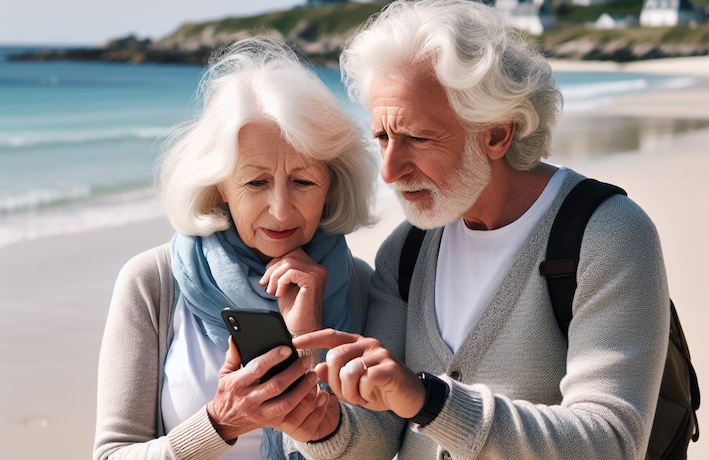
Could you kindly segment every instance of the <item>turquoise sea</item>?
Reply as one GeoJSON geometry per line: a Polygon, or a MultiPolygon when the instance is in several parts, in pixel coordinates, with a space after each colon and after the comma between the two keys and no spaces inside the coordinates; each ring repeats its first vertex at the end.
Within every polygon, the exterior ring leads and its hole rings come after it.
{"type": "MultiPolygon", "coordinates": [[[[161,142],[171,126],[189,117],[196,110],[194,97],[202,67],[172,65],[57,62],[13,62],[5,60],[8,55],[29,50],[25,48],[0,47],[0,247],[20,241],[149,219],[162,213],[152,188],[153,167],[161,142]]],[[[557,73],[557,79],[565,98],[565,111],[569,113],[588,111],[605,100],[617,95],[691,86],[698,82],[690,78],[669,78],[636,74],[604,73],[557,73]]],[[[318,69],[319,75],[363,124],[368,125],[364,112],[349,102],[339,81],[339,71],[331,69],[318,69]]]]}

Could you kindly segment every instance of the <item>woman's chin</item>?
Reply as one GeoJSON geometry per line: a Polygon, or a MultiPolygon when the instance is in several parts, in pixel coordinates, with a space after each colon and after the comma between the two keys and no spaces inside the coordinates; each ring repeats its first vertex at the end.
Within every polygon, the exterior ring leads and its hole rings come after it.
{"type": "Polygon", "coordinates": [[[261,260],[266,262],[270,262],[270,260],[279,258],[284,256],[296,248],[300,247],[300,244],[296,245],[292,243],[288,244],[285,242],[280,242],[280,244],[276,243],[270,244],[259,244],[252,248],[258,255],[261,260]]]}

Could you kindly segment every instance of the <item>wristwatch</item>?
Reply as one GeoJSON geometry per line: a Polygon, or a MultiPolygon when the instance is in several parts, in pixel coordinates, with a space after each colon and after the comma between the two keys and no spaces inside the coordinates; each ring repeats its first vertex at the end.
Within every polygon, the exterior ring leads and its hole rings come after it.
{"type": "Polygon", "coordinates": [[[425,398],[423,406],[419,412],[414,417],[407,419],[423,427],[435,419],[442,409],[447,399],[449,391],[448,385],[442,380],[436,376],[425,372],[418,372],[417,375],[425,388],[425,398]]]}

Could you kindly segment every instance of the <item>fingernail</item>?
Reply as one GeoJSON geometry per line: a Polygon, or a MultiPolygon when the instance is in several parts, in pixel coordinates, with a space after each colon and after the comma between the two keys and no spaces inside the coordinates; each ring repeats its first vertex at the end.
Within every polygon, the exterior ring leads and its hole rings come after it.
{"type": "Polygon", "coordinates": [[[316,405],[316,407],[320,407],[326,403],[327,398],[328,397],[324,394],[317,398],[316,405]]]}
{"type": "Polygon", "coordinates": [[[265,284],[265,277],[266,279],[265,273],[259,281],[260,286],[261,285],[265,284]]]}
{"type": "Polygon", "coordinates": [[[330,361],[330,360],[334,359],[335,356],[331,349],[326,354],[326,361],[330,361]]]}
{"type": "Polygon", "coordinates": [[[280,354],[281,356],[286,357],[290,356],[292,354],[292,350],[290,348],[286,347],[281,347],[280,354]]]}

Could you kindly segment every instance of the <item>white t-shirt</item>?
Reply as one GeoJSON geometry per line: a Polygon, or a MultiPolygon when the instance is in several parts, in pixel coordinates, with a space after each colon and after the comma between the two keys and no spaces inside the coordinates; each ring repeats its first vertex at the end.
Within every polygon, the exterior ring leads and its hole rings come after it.
{"type": "Polygon", "coordinates": [[[437,266],[435,293],[435,307],[438,329],[445,343],[455,353],[480,318],[488,303],[511,267],[517,253],[547,210],[558,193],[567,170],[560,166],[535,203],[517,220],[499,229],[483,231],[469,229],[461,218],[444,227],[437,266]]]}

